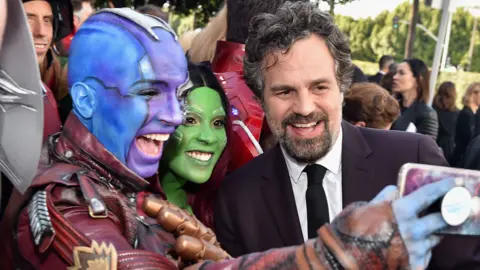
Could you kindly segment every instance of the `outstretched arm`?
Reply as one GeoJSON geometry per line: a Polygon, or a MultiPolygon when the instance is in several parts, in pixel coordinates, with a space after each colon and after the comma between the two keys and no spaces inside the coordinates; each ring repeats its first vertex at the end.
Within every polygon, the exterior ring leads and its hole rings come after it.
{"type": "Polygon", "coordinates": [[[387,191],[396,191],[395,187],[388,187],[383,191],[370,203],[356,203],[349,206],[337,216],[333,223],[324,226],[318,230],[319,237],[311,240],[302,246],[274,249],[264,252],[245,255],[232,260],[217,262],[204,262],[192,266],[187,269],[204,269],[208,270],[225,269],[344,269],[360,269],[368,266],[369,269],[386,269],[425,268],[431,258],[431,249],[441,241],[433,233],[447,226],[438,212],[419,219],[418,213],[448,192],[455,184],[454,180],[449,179],[426,186],[403,198],[390,202],[385,198],[391,198],[395,196],[386,196],[387,191]]]}

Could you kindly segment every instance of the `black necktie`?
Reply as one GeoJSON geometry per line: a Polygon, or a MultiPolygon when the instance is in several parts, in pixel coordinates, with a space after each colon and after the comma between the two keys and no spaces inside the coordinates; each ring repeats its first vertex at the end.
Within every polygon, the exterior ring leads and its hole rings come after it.
{"type": "Polygon", "coordinates": [[[317,230],[326,223],[329,223],[329,212],[326,194],[324,190],[322,185],[324,177],[326,173],[326,168],[320,165],[314,164],[312,165],[308,165],[304,170],[307,174],[308,182],[308,186],[306,194],[307,213],[308,227],[308,237],[309,239],[317,237],[317,230]]]}

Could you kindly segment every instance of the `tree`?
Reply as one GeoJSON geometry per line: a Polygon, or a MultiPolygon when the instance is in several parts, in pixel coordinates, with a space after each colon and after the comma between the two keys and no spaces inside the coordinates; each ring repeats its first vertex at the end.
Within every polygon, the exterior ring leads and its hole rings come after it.
{"type": "Polygon", "coordinates": [[[318,3],[320,1],[327,2],[329,6],[329,12],[332,16],[334,15],[334,11],[335,5],[341,4],[342,5],[356,0],[317,0],[318,3]]]}
{"type": "MultiPolygon", "coordinates": [[[[203,27],[216,12],[221,9],[221,8],[225,0],[168,0],[169,5],[169,11],[179,15],[186,16],[193,14],[195,14],[195,27],[203,27]]],[[[136,8],[145,4],[153,4],[161,7],[168,1],[166,0],[111,0],[115,5],[115,7],[134,7],[136,8]]],[[[98,7],[106,7],[109,0],[97,0],[95,5],[98,7]]]]}
{"type": "Polygon", "coordinates": [[[409,26],[409,31],[405,47],[405,52],[404,57],[407,58],[412,58],[413,51],[415,39],[416,37],[416,26],[418,22],[419,18],[419,0],[414,0],[411,11],[411,16],[409,26]]]}

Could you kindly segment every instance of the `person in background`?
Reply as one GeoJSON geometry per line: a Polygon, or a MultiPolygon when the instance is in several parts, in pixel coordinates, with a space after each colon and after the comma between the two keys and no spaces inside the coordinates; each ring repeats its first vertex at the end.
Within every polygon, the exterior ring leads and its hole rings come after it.
{"type": "Polygon", "coordinates": [[[456,125],[459,112],[455,104],[457,95],[456,90],[455,83],[448,81],[442,83],[439,88],[437,94],[434,99],[433,107],[437,112],[439,124],[439,130],[437,139],[437,143],[442,149],[445,157],[451,164],[451,160],[455,147],[455,137],[456,125]]]}
{"type": "Polygon", "coordinates": [[[475,127],[475,115],[480,105],[480,83],[472,83],[468,88],[466,92],[463,97],[462,102],[464,106],[460,112],[457,121],[456,125],[455,142],[456,146],[454,152],[452,156],[451,165],[457,167],[463,167],[463,163],[464,157],[467,147],[471,141],[474,137],[475,127]]]}
{"type": "Polygon", "coordinates": [[[392,94],[393,84],[393,78],[395,75],[397,71],[397,65],[396,63],[392,63],[389,67],[389,72],[385,74],[382,78],[380,82],[380,86],[386,90],[391,94],[392,94]]]}
{"type": "Polygon", "coordinates": [[[394,123],[392,127],[393,130],[409,131],[431,136],[435,141],[438,134],[438,122],[437,113],[429,106],[425,103],[429,101],[429,85],[430,73],[425,63],[418,59],[407,59],[398,65],[396,74],[393,79],[393,93],[398,95],[401,108],[401,115],[394,123]]]}
{"type": "Polygon", "coordinates": [[[225,5],[198,35],[196,35],[192,42],[191,46],[188,52],[188,57],[191,62],[198,63],[206,61],[212,61],[215,54],[217,41],[224,41],[226,37],[227,27],[227,6],[225,5]]]}
{"type": "Polygon", "coordinates": [[[79,29],[80,27],[83,23],[87,19],[95,12],[95,0],[71,0],[73,6],[74,12],[74,23],[75,29],[79,29]]]}
{"type": "Polygon", "coordinates": [[[381,81],[384,75],[386,75],[391,70],[389,68],[395,61],[393,57],[389,55],[385,55],[381,57],[379,61],[379,71],[374,75],[369,77],[367,81],[379,84],[380,84],[381,81]]]}
{"type": "Polygon", "coordinates": [[[65,2],[67,3],[39,0],[23,0],[23,6],[27,16],[36,51],[37,59],[41,75],[42,81],[46,86],[46,94],[56,115],[50,117],[50,121],[58,121],[58,125],[62,124],[60,123],[59,114],[61,119],[62,111],[57,104],[63,99],[68,96],[68,88],[66,80],[66,73],[62,68],[59,60],[53,51],[52,47],[52,43],[56,38],[60,38],[60,17],[59,10],[63,8],[71,8],[71,2],[65,2]],[[66,5],[61,7],[61,5],[66,5]]]}
{"type": "Polygon", "coordinates": [[[151,4],[147,4],[138,8],[136,11],[140,13],[150,15],[155,16],[163,20],[168,23],[169,19],[169,17],[168,13],[162,11],[161,8],[151,4]]]}
{"type": "Polygon", "coordinates": [[[368,82],[368,78],[364,73],[358,66],[354,65],[353,64],[353,69],[352,84],[366,82],[368,82]]]}
{"type": "Polygon", "coordinates": [[[389,130],[392,124],[400,114],[400,108],[398,102],[384,89],[378,85],[373,83],[359,83],[353,85],[345,95],[343,111],[343,119],[356,126],[380,129],[389,130]]]}

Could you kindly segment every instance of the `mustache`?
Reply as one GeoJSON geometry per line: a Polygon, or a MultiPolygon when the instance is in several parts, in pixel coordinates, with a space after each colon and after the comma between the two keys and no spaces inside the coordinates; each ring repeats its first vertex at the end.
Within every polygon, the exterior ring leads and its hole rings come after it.
{"type": "Polygon", "coordinates": [[[314,112],[306,116],[301,115],[296,113],[292,113],[288,115],[285,119],[282,120],[282,124],[283,128],[285,128],[289,125],[300,124],[305,124],[313,122],[328,121],[328,117],[327,115],[320,112],[314,112]]]}

